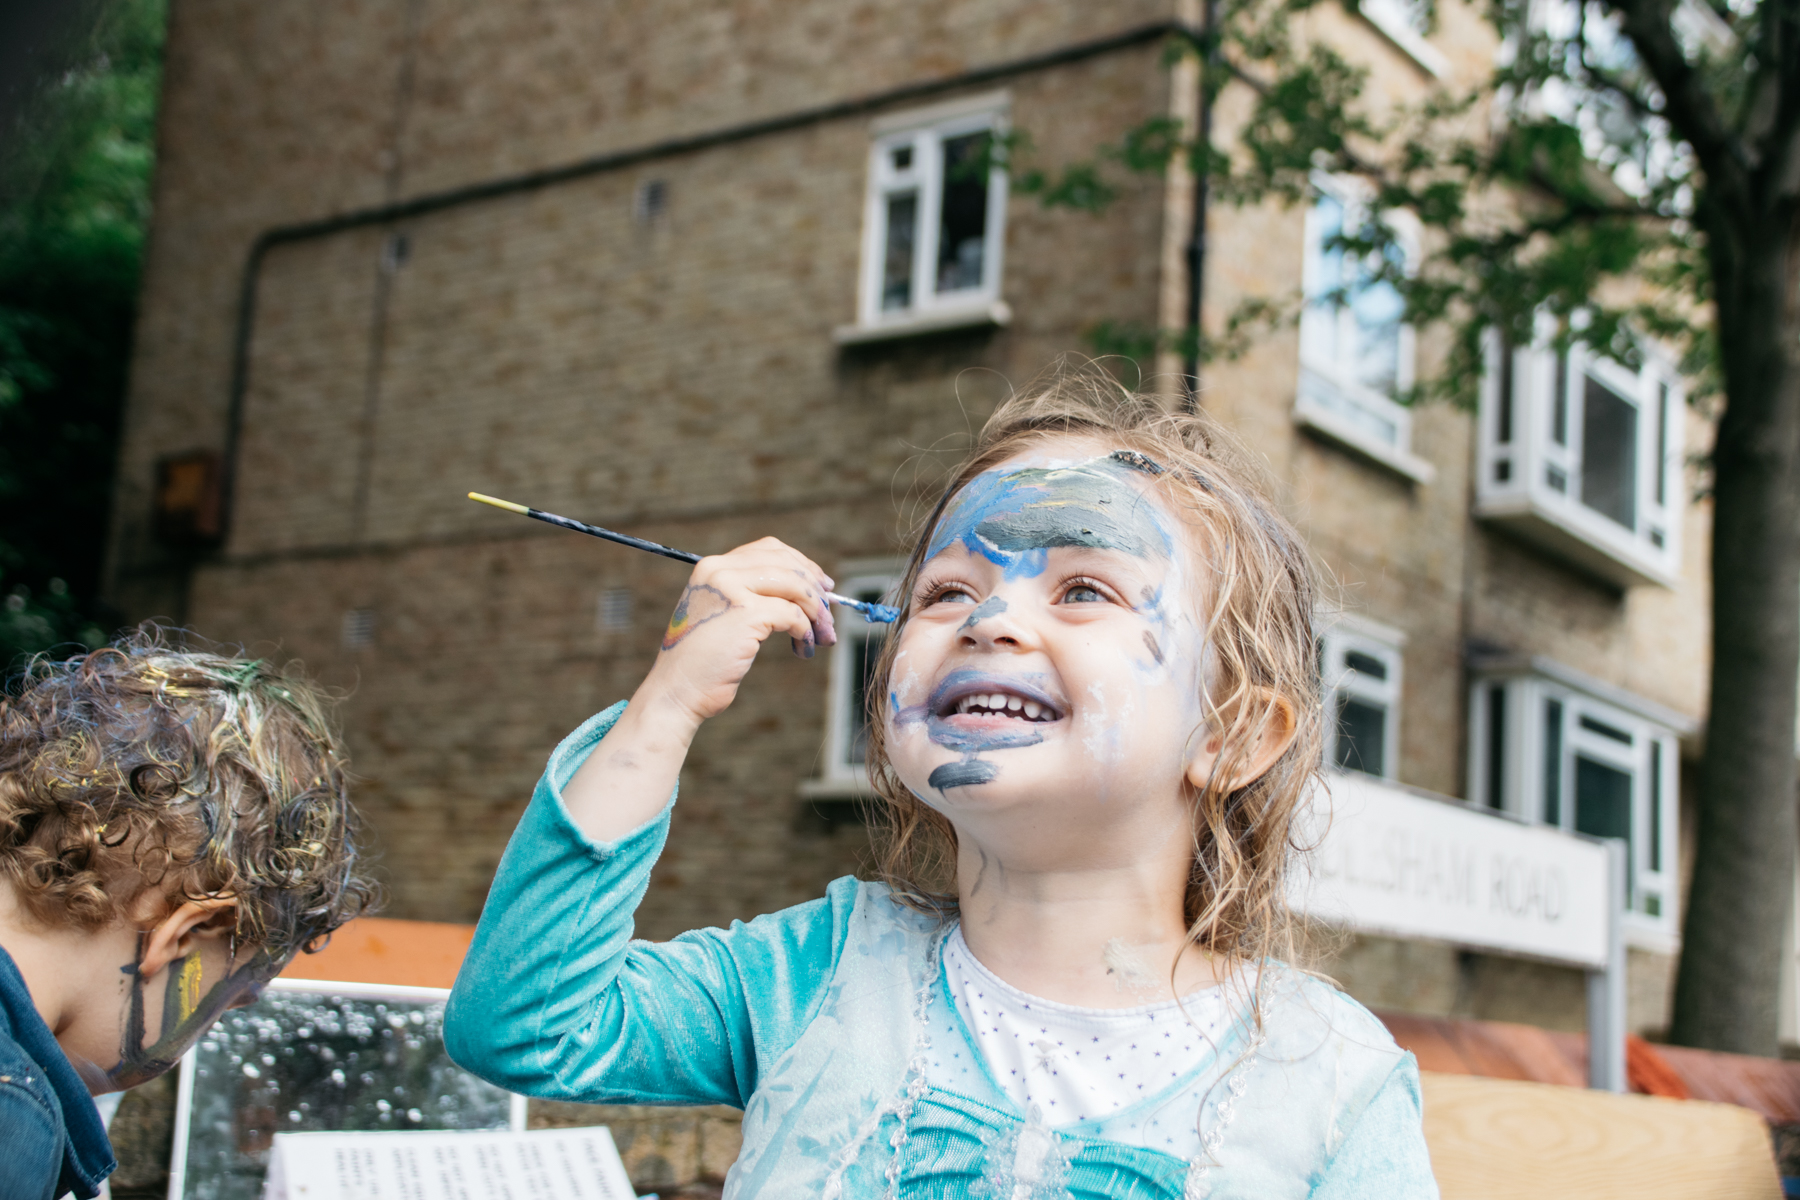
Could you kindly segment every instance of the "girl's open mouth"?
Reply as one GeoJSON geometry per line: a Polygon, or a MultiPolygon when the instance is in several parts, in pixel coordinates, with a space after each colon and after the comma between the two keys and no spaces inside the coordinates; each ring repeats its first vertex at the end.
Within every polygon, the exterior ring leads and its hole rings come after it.
{"type": "Polygon", "coordinates": [[[957,688],[939,708],[939,716],[999,717],[1033,723],[1049,723],[1060,719],[1061,714],[1055,706],[1041,696],[1028,694],[989,682],[957,688]]]}

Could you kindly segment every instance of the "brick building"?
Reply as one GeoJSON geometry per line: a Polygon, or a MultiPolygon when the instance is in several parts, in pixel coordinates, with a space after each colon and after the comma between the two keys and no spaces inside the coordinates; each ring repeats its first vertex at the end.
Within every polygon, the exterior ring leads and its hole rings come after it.
{"type": "MultiPolygon", "coordinates": [[[[110,562],[111,598],[132,616],[170,615],[205,636],[288,654],[350,693],[344,714],[395,917],[471,921],[547,751],[576,722],[631,691],[649,662],[684,569],[466,503],[471,488],[706,552],[774,533],[861,591],[885,586],[915,501],[1004,389],[1085,342],[1097,321],[1182,325],[1192,188],[1181,176],[1142,179],[1099,216],[1047,208],[957,164],[993,129],[1024,129],[1047,164],[1084,157],[1150,115],[1193,112],[1194,76],[1163,61],[1168,23],[1198,16],[1189,0],[678,1],[653,5],[552,0],[176,0],[172,7],[155,210],[110,562]],[[223,479],[228,523],[217,540],[207,487],[223,479]]],[[[1389,297],[1365,288],[1344,311],[1320,309],[1208,374],[1202,401],[1270,460],[1288,509],[1344,588],[1346,615],[1321,625],[1339,765],[1537,822],[1633,839],[1632,1025],[1664,1024],[1686,836],[1677,797],[1705,686],[1707,522],[1680,471],[1690,432],[1673,373],[1496,349],[1480,413],[1397,406],[1391,398],[1438,350],[1393,321],[1389,297]]],[[[639,920],[658,937],[802,901],[860,862],[856,638],[806,664],[773,646],[691,755],[672,837],[639,920]]],[[[1365,936],[1345,942],[1329,966],[1360,999],[1389,1008],[1582,1027],[1581,974],[1434,942],[1365,936]]],[[[1354,189],[1326,179],[1313,206],[1212,207],[1205,296],[1210,323],[1247,295],[1279,296],[1355,278],[1324,239],[1360,202],[1354,189]]],[[[1405,5],[1365,0],[1359,15],[1321,5],[1304,30],[1374,68],[1370,89],[1394,100],[1485,71],[1494,47],[1473,6],[1444,2],[1429,36],[1405,5]]],[[[1227,137],[1248,96],[1233,89],[1216,117],[1227,137]]]]}

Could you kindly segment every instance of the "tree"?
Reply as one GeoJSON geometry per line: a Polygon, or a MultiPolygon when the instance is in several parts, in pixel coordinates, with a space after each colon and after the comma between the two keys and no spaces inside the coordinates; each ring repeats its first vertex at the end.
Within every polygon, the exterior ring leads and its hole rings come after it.
{"type": "MultiPolygon", "coordinates": [[[[996,148],[1020,189],[1052,205],[1098,209],[1117,191],[1108,174],[1162,169],[1181,156],[1209,194],[1232,203],[1311,197],[1315,171],[1361,177],[1373,191],[1366,221],[1332,240],[1401,294],[1411,323],[1446,327],[1452,347],[1442,370],[1402,398],[1474,404],[1488,337],[1529,345],[1547,318],[1562,349],[1576,342],[1632,365],[1646,337],[1679,347],[1694,399],[1717,413],[1715,444],[1703,465],[1714,506],[1711,699],[1698,799],[1697,861],[1688,900],[1671,1038],[1684,1044],[1770,1056],[1778,1051],[1776,1001],[1797,844],[1795,736],[1800,667],[1800,0],[1491,0],[1486,15],[1500,40],[1494,72],[1478,86],[1377,115],[1362,93],[1365,73],[1324,44],[1299,44],[1292,19],[1322,0],[1209,0],[1207,23],[1176,40],[1202,63],[1200,136],[1166,117],[1147,121],[1093,159],[1052,173],[1027,169],[1029,140],[1018,134],[996,148]],[[1251,114],[1230,145],[1215,144],[1207,114],[1227,86],[1252,90],[1251,114]],[[1427,231],[1424,261],[1409,269],[1388,212],[1408,210],[1427,231]]],[[[1207,339],[1199,329],[1098,328],[1099,348],[1141,355],[1158,347],[1183,349],[1193,365],[1234,349],[1256,324],[1293,318],[1297,306],[1266,299],[1231,313],[1225,338],[1207,339]]]]}
{"type": "Polygon", "coordinates": [[[95,646],[105,640],[113,620],[96,599],[147,219],[166,0],[117,0],[99,9],[69,68],[43,82],[10,123],[0,164],[0,592],[0,672],[23,655],[71,642],[95,646]]]}

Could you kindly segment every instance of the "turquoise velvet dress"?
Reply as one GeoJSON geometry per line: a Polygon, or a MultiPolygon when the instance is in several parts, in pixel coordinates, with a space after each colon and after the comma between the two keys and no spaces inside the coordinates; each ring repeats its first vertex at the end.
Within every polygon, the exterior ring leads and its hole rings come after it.
{"type": "Polygon", "coordinates": [[[729,1105],[744,1108],[744,1148],[726,1181],[727,1200],[995,1197],[999,1200],[1199,1200],[1203,1197],[1423,1200],[1437,1195],[1422,1134],[1417,1069],[1372,1015],[1328,985],[1276,964],[1265,968],[1257,1021],[1248,1005],[1212,1054],[1159,1094],[1105,1119],[1053,1126],[1017,1108],[990,1077],[951,1089],[927,1079],[928,1048],[957,1038],[981,1061],[938,970],[945,925],[896,903],[883,885],[839,878],[819,900],[722,929],[696,930],[661,945],[632,940],[632,918],[668,832],[669,810],[614,843],[593,843],[569,819],[559,793],[624,708],[617,704],[580,727],[558,747],[506,852],[449,1003],[445,1039],[455,1061],[502,1087],[534,1096],[587,1103],[729,1105]]]}

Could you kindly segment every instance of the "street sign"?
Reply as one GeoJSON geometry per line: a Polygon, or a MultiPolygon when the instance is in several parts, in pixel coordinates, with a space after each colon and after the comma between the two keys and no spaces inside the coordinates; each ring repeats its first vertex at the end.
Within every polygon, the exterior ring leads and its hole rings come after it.
{"type": "Polygon", "coordinates": [[[1289,898],[1297,912],[1361,932],[1446,941],[1468,947],[1604,970],[1609,960],[1609,897],[1607,849],[1601,844],[1550,827],[1532,826],[1456,802],[1436,799],[1365,775],[1332,773],[1308,817],[1301,839],[1315,846],[1296,871],[1289,898]]]}

